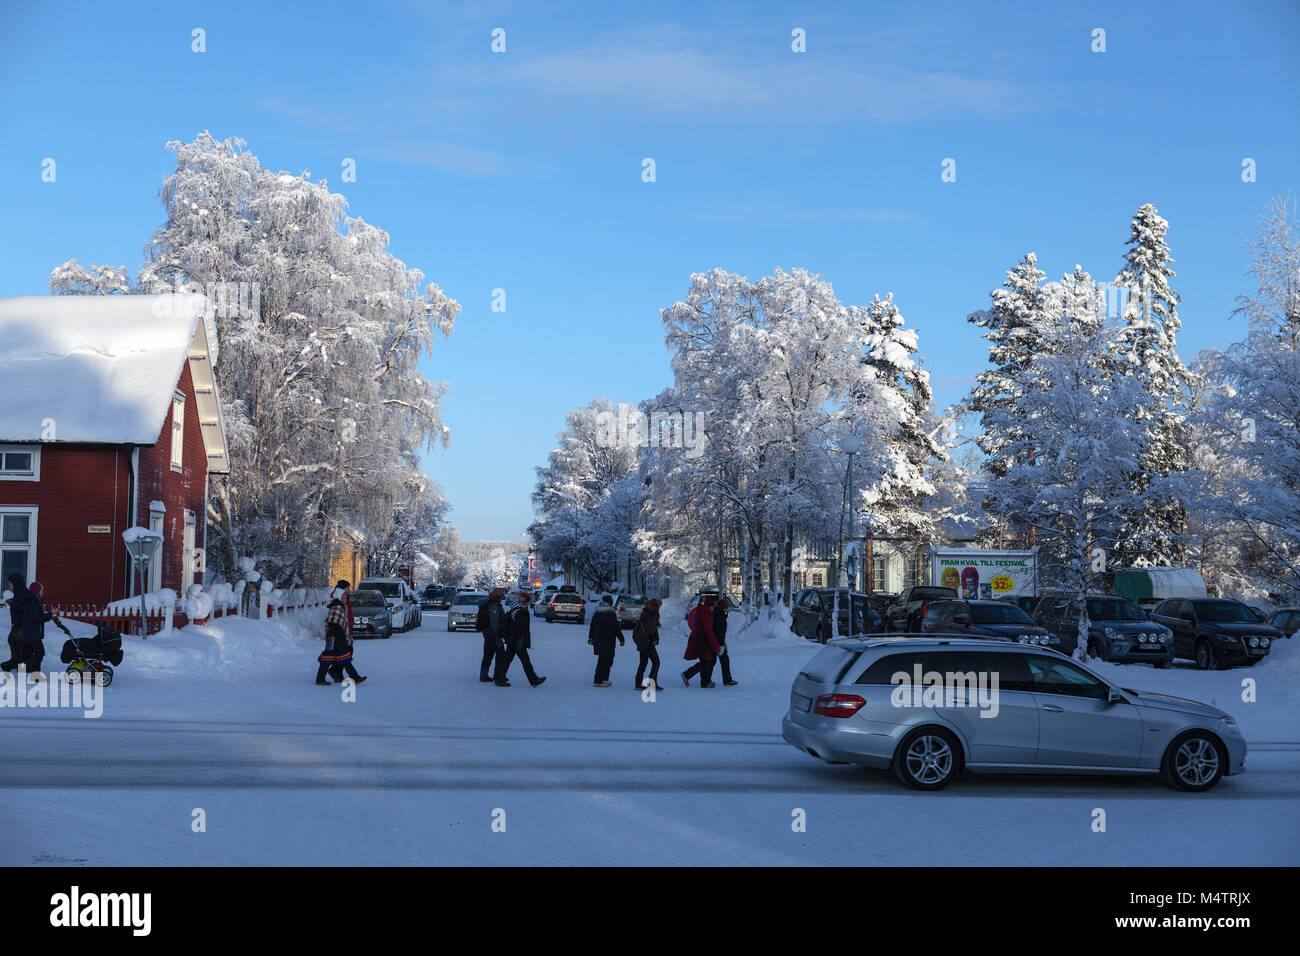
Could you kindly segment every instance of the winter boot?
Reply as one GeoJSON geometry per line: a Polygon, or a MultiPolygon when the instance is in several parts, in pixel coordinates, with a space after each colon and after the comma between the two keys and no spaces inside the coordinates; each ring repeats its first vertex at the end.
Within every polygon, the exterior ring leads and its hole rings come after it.
{"type": "Polygon", "coordinates": [[[492,678],[489,674],[487,667],[482,667],[480,671],[479,682],[491,682],[492,678]]]}
{"type": "Polygon", "coordinates": [[[548,679],[544,676],[539,676],[534,681],[530,681],[531,687],[538,687],[548,679]]]}
{"type": "Polygon", "coordinates": [[[511,686],[509,680],[505,678],[497,678],[493,681],[495,685],[501,687],[507,687],[511,686]]]}

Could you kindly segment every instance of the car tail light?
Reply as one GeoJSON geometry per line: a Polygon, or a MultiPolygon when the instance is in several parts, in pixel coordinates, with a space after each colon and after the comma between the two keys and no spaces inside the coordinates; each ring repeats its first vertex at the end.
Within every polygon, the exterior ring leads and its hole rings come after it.
{"type": "Polygon", "coordinates": [[[854,695],[832,694],[818,697],[815,702],[813,710],[816,714],[833,717],[843,718],[852,716],[865,705],[866,701],[862,697],[854,695]]]}
{"type": "Polygon", "coordinates": [[[624,606],[620,604],[617,608],[617,611],[621,613],[625,610],[624,606]]]}

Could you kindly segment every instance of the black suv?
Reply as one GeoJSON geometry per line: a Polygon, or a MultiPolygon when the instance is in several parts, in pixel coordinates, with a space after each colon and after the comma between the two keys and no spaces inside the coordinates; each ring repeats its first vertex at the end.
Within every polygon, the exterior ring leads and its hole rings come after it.
{"type": "Polygon", "coordinates": [[[1037,625],[1022,609],[1014,604],[997,600],[930,601],[921,626],[922,633],[940,633],[972,638],[995,638],[1059,649],[1060,640],[1046,629],[1037,625]]]}
{"type": "Polygon", "coordinates": [[[1206,670],[1224,666],[1253,665],[1268,655],[1271,642],[1285,636],[1279,629],[1258,623],[1255,614],[1243,603],[1234,600],[1205,598],[1172,598],[1158,603],[1150,618],[1173,631],[1174,655],[1179,658],[1194,660],[1198,668],[1206,670]]]}
{"type": "Polygon", "coordinates": [[[797,593],[791,608],[791,630],[797,635],[823,643],[835,636],[882,633],[884,628],[883,620],[871,605],[865,593],[838,589],[839,603],[836,632],[832,633],[831,617],[836,606],[837,588],[808,588],[797,593]],[[851,604],[852,610],[852,627],[849,622],[849,608],[851,604]]]}

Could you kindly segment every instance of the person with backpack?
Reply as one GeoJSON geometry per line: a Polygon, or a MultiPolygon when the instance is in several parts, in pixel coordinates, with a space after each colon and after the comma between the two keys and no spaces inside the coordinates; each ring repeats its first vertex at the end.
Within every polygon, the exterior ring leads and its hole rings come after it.
{"type": "Polygon", "coordinates": [[[609,679],[615,654],[615,640],[621,645],[625,645],[625,639],[622,635],[621,627],[610,595],[606,594],[601,599],[601,604],[593,614],[589,627],[589,638],[588,643],[592,645],[597,661],[593,684],[598,687],[608,687],[613,685],[609,679]]]}
{"type": "Polygon", "coordinates": [[[480,683],[489,683],[494,681],[490,671],[499,650],[503,645],[503,630],[505,623],[505,610],[502,604],[505,593],[502,588],[494,588],[477,612],[475,626],[477,631],[483,634],[483,651],[479,679],[480,683]]]}
{"type": "Polygon", "coordinates": [[[729,601],[725,598],[719,598],[713,611],[712,618],[713,634],[719,645],[718,660],[720,664],[724,686],[734,686],[739,683],[732,677],[730,657],[726,642],[729,601]]]}
{"type": "Polygon", "coordinates": [[[497,686],[511,686],[507,677],[509,668],[515,657],[519,658],[531,687],[538,687],[545,681],[546,677],[536,675],[529,654],[531,643],[529,605],[533,598],[532,592],[519,592],[516,601],[507,608],[504,631],[501,637],[501,646],[497,652],[494,681],[497,686]]]}
{"type": "Polygon", "coordinates": [[[632,637],[635,646],[639,653],[639,661],[634,684],[638,690],[644,689],[643,681],[647,665],[650,664],[649,684],[657,691],[664,690],[657,682],[660,660],[657,650],[660,623],[659,612],[662,602],[657,598],[651,598],[646,604],[634,629],[632,637]]]}
{"type": "Polygon", "coordinates": [[[711,593],[704,596],[699,604],[689,612],[687,619],[690,630],[684,659],[697,662],[681,673],[684,685],[690,687],[690,678],[699,674],[702,688],[711,688],[716,686],[711,680],[714,663],[719,649],[719,645],[713,633],[713,614],[715,598],[711,593]]]}

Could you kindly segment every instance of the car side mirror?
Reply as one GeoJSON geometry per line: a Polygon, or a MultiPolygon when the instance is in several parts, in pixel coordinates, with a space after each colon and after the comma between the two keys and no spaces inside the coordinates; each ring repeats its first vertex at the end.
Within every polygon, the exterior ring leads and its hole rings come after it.
{"type": "Polygon", "coordinates": [[[1125,702],[1125,699],[1122,693],[1114,686],[1108,686],[1107,703],[1110,704],[1125,702]]]}

